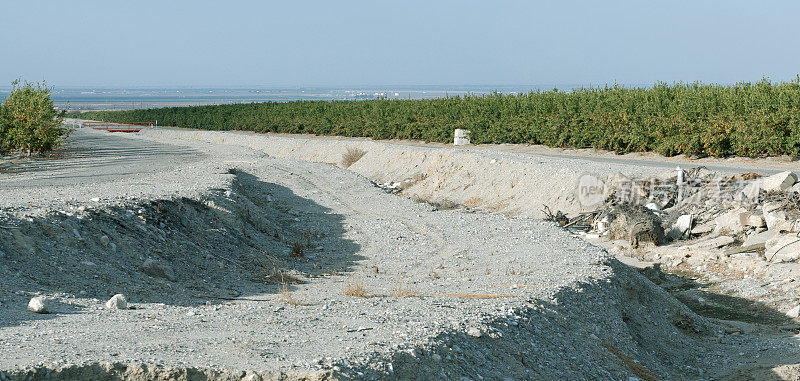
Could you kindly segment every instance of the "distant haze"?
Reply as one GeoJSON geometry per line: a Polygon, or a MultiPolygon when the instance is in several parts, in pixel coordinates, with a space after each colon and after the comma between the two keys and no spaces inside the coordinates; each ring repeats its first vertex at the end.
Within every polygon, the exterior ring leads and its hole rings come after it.
{"type": "Polygon", "coordinates": [[[0,87],[19,77],[31,81],[46,80],[55,87],[220,87],[231,88],[280,87],[459,86],[463,85],[533,87],[545,85],[651,84],[656,81],[696,81],[726,83],[758,80],[764,75],[775,81],[790,80],[800,71],[800,2],[790,1],[540,1],[268,1],[81,1],[6,1],[0,12],[0,87]]]}

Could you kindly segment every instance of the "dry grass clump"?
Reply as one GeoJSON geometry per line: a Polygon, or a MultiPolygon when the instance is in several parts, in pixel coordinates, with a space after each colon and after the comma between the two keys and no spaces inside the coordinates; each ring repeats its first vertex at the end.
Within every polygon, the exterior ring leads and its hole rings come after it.
{"type": "Polygon", "coordinates": [[[343,289],[343,294],[347,296],[367,298],[372,297],[372,294],[367,291],[364,287],[362,283],[354,283],[348,282],[345,286],[344,291],[343,289]]]}
{"type": "Polygon", "coordinates": [[[306,306],[307,304],[296,299],[288,289],[287,283],[283,283],[280,290],[281,297],[282,301],[288,304],[295,306],[306,306]]]}
{"type": "Polygon", "coordinates": [[[287,274],[286,275],[282,272],[280,272],[281,283],[281,287],[279,291],[281,295],[281,300],[286,303],[295,306],[303,306],[307,305],[307,304],[296,299],[294,297],[288,288],[288,283],[297,280],[287,274]]]}
{"type": "Polygon", "coordinates": [[[291,250],[291,256],[296,257],[303,257],[306,245],[300,241],[296,241],[292,243],[291,250]]]}
{"type": "Polygon", "coordinates": [[[505,298],[514,297],[514,295],[502,294],[495,294],[473,293],[448,293],[446,294],[440,294],[443,296],[455,297],[459,298],[472,299],[484,299],[505,298]]]}
{"type": "Polygon", "coordinates": [[[421,297],[421,294],[416,290],[408,287],[404,287],[402,283],[397,283],[392,289],[390,295],[394,297],[401,298],[417,297],[421,297]]]}
{"type": "Polygon", "coordinates": [[[366,153],[366,151],[356,148],[348,147],[342,157],[341,163],[344,168],[348,168],[363,157],[366,153]]]}

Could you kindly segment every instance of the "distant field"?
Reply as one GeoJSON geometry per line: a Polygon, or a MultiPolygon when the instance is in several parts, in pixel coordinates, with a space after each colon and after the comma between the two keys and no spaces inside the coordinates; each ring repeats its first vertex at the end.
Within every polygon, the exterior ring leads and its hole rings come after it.
{"type": "Polygon", "coordinates": [[[553,90],[510,95],[497,94],[414,100],[383,99],[358,101],[298,101],[95,112],[84,113],[81,118],[126,123],[149,123],[210,130],[234,130],[370,137],[377,139],[411,139],[442,142],[452,141],[453,128],[471,129],[473,143],[531,143],[556,147],[595,148],[620,152],[651,151],[665,155],[734,156],[797,155],[800,151],[800,77],[792,82],[774,83],[767,81],[729,85],[681,84],[658,84],[649,88],[628,88],[619,86],[573,90],[568,92],[553,90]]]}

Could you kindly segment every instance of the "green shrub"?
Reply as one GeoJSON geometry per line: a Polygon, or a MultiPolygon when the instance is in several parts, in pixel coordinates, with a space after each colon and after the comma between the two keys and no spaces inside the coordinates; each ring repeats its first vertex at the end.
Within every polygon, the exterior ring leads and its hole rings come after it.
{"type": "Polygon", "coordinates": [[[51,89],[42,84],[34,84],[26,82],[22,84],[18,80],[12,83],[12,90],[9,95],[0,106],[0,153],[6,153],[20,150],[28,154],[47,152],[58,146],[70,131],[61,127],[61,115],[56,111],[50,98],[51,89]]]}
{"type": "Polygon", "coordinates": [[[303,133],[368,137],[379,139],[410,139],[452,143],[454,128],[470,129],[472,143],[524,143],[576,148],[595,148],[619,152],[651,151],[666,155],[730,156],[797,155],[800,151],[800,77],[790,82],[772,83],[765,79],[756,83],[739,83],[734,85],[672,84],[659,83],[649,88],[628,88],[620,86],[577,89],[569,92],[554,90],[505,95],[496,93],[487,95],[418,100],[318,101],[277,102],[84,113],[81,117],[112,122],[149,124],[156,120],[162,125],[213,130],[246,130],[258,132],[303,133]]]}

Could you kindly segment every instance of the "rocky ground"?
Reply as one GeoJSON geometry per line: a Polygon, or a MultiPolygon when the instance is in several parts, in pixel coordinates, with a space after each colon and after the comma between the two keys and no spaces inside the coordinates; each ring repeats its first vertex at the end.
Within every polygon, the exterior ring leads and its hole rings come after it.
{"type": "MultiPolygon", "coordinates": [[[[796,377],[799,354],[797,331],[785,317],[766,323],[698,314],[655,283],[684,282],[646,265],[642,271],[553,222],[541,221],[541,201],[552,201],[573,213],[583,211],[574,195],[555,194],[555,188],[572,189],[575,175],[589,171],[607,177],[626,165],[495,152],[482,153],[438,147],[414,147],[388,143],[159,130],[124,136],[79,129],[60,160],[5,163],[11,173],[0,179],[0,277],[0,378],[257,379],[550,379],[579,378],[630,379],[796,377]],[[354,163],[341,164],[347,147],[364,152],[354,163]],[[30,299],[39,298],[49,314],[28,312],[30,299]],[[125,294],[126,304],[104,305],[116,294],[125,294]],[[561,183],[546,183],[541,179],[556,177],[561,183]]],[[[652,176],[664,169],[638,169],[627,173],[652,176]]]]}

